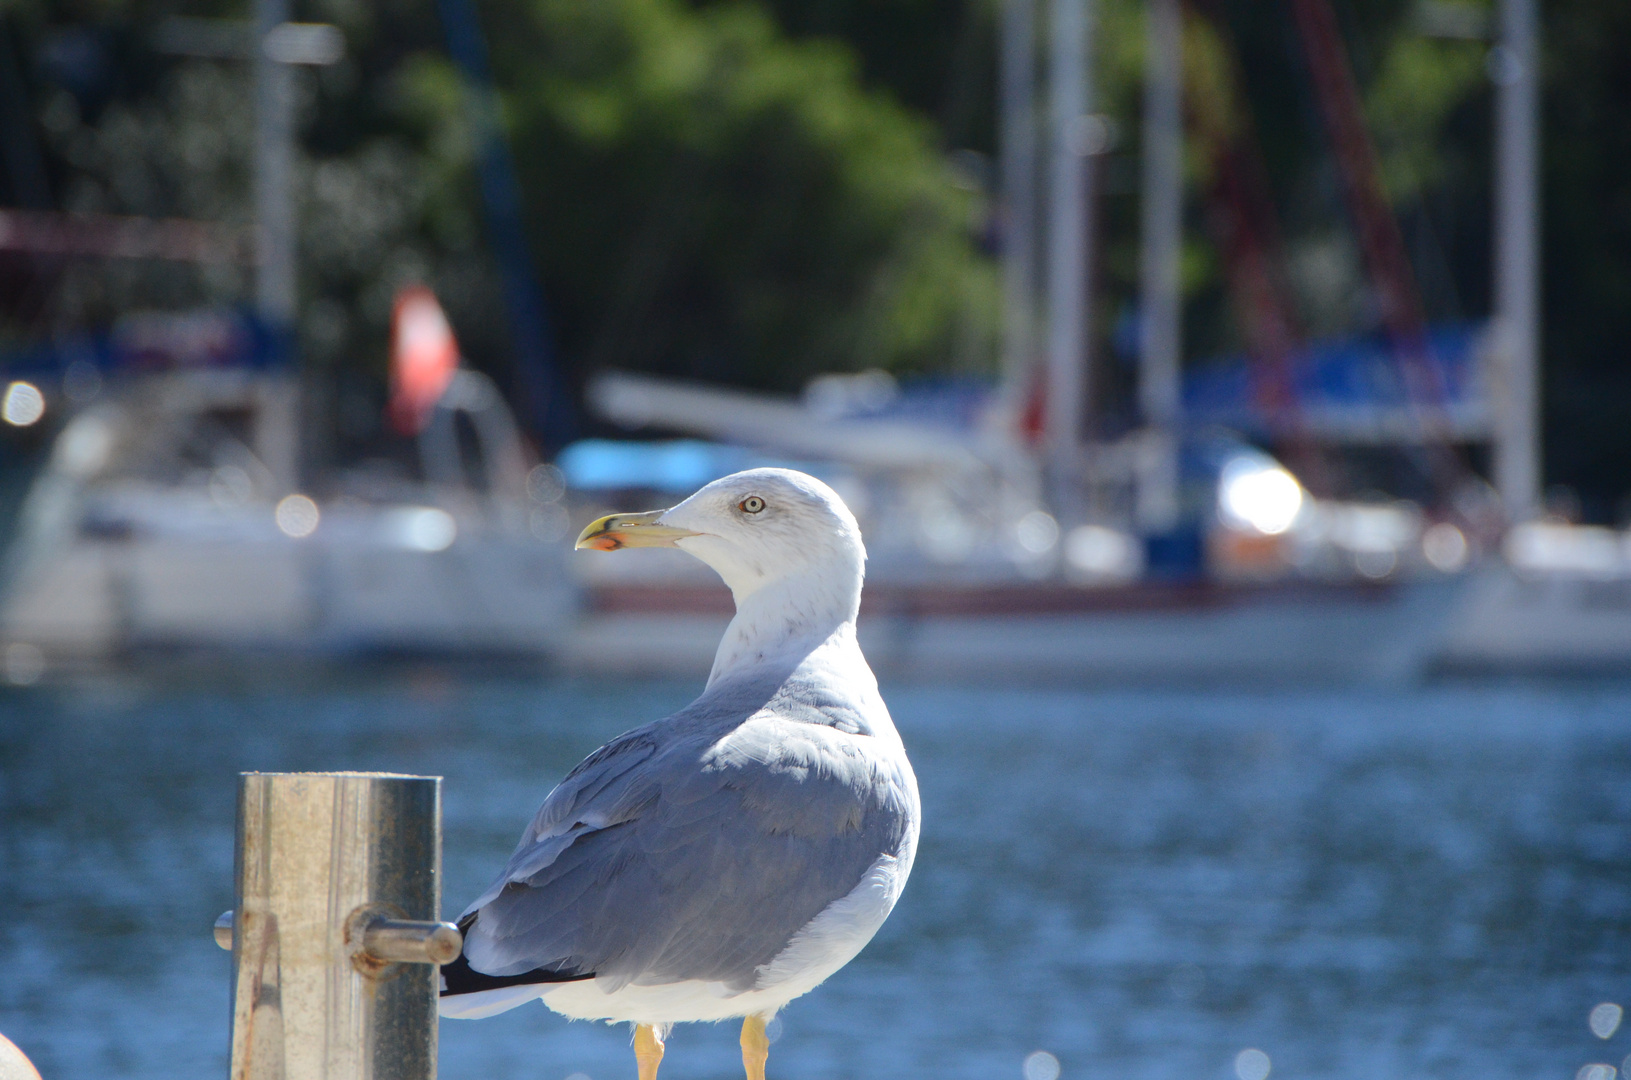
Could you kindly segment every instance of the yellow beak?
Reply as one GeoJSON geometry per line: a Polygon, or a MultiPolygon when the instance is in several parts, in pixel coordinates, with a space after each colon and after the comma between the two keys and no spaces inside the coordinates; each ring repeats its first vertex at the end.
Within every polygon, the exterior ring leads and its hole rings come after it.
{"type": "Polygon", "coordinates": [[[677,540],[701,534],[681,528],[661,524],[657,521],[665,511],[660,510],[643,513],[607,515],[589,524],[577,538],[575,549],[588,548],[603,551],[611,551],[627,547],[674,547],[677,540]]]}

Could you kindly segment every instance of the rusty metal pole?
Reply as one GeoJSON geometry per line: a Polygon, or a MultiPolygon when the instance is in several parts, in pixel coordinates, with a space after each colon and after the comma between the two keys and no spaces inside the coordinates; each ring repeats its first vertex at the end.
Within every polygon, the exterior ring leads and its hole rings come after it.
{"type": "Polygon", "coordinates": [[[216,924],[217,941],[234,951],[234,975],[231,1080],[435,1080],[438,965],[456,958],[463,944],[456,928],[440,921],[440,778],[360,773],[246,774],[241,777],[236,862],[236,907],[216,924]]]}

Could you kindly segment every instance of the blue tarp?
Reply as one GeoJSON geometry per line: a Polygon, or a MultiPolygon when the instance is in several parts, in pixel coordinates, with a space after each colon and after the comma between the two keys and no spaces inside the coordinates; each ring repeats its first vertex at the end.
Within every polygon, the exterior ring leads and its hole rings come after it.
{"type": "Polygon", "coordinates": [[[127,314],[105,332],[73,334],[0,353],[0,372],[7,377],[48,378],[61,375],[74,363],[88,363],[103,372],[135,373],[190,368],[231,367],[265,368],[275,364],[277,353],[272,335],[247,311],[229,308],[174,313],[159,312],[127,314]]]}
{"type": "MultiPolygon", "coordinates": [[[[1410,406],[1452,409],[1482,406],[1486,392],[1478,359],[1486,329],[1480,322],[1433,326],[1428,334],[1419,387],[1407,386],[1404,369],[1388,341],[1380,336],[1319,342],[1291,359],[1285,374],[1292,407],[1309,412],[1410,406]]],[[[1218,424],[1245,430],[1259,430],[1269,422],[1259,398],[1258,374],[1243,353],[1198,363],[1184,376],[1184,415],[1191,424],[1218,424]]]]}
{"type": "Polygon", "coordinates": [[[746,469],[771,466],[797,469],[820,477],[832,467],[778,458],[749,448],[694,440],[630,441],[587,439],[567,445],[555,460],[570,487],[577,490],[645,489],[686,495],[717,478],[746,469]]]}

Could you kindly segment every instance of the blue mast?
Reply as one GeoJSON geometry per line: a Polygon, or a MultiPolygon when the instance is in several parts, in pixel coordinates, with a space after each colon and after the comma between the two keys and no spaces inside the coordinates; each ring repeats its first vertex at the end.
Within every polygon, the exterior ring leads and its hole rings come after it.
{"type": "Polygon", "coordinates": [[[553,445],[569,442],[574,421],[557,365],[550,320],[523,227],[520,192],[510,151],[499,118],[499,104],[489,64],[487,45],[472,0],[438,0],[450,54],[465,78],[465,108],[476,142],[478,172],[490,244],[499,263],[516,362],[517,387],[522,397],[521,410],[529,428],[553,445]]]}

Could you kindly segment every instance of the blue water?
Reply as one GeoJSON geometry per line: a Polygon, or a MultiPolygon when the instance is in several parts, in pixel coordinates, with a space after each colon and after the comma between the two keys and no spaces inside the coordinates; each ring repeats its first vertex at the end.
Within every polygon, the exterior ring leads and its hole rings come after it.
{"type": "MultiPolygon", "coordinates": [[[[1593,1005],[1631,997],[1631,684],[1448,685],[1386,692],[1062,692],[884,687],[920,774],[927,823],[915,873],[896,914],[859,960],[788,1010],[770,1064],[775,1080],[917,1076],[1020,1080],[1022,1058],[1039,1048],[1057,1055],[1064,1079],[1230,1078],[1240,1049],[1261,1048],[1281,1077],[1570,1078],[1586,1062],[1619,1063],[1631,1050],[1631,1025],[1604,1042],[1586,1026],[1593,1005]]],[[[30,1053],[48,1080],[225,1076],[229,958],[211,943],[210,922],[231,903],[233,801],[238,770],[377,769],[445,775],[447,908],[455,913],[494,873],[553,780],[611,734],[683,704],[694,686],[391,673],[339,677],[292,671],[226,680],[108,678],[0,696],[0,1029],[30,1053]]],[[[623,1080],[634,1075],[626,1030],[564,1021],[535,1004],[491,1020],[442,1023],[442,1077],[623,1080]]],[[[733,1027],[686,1027],[671,1037],[663,1080],[741,1075],[733,1027]]]]}

